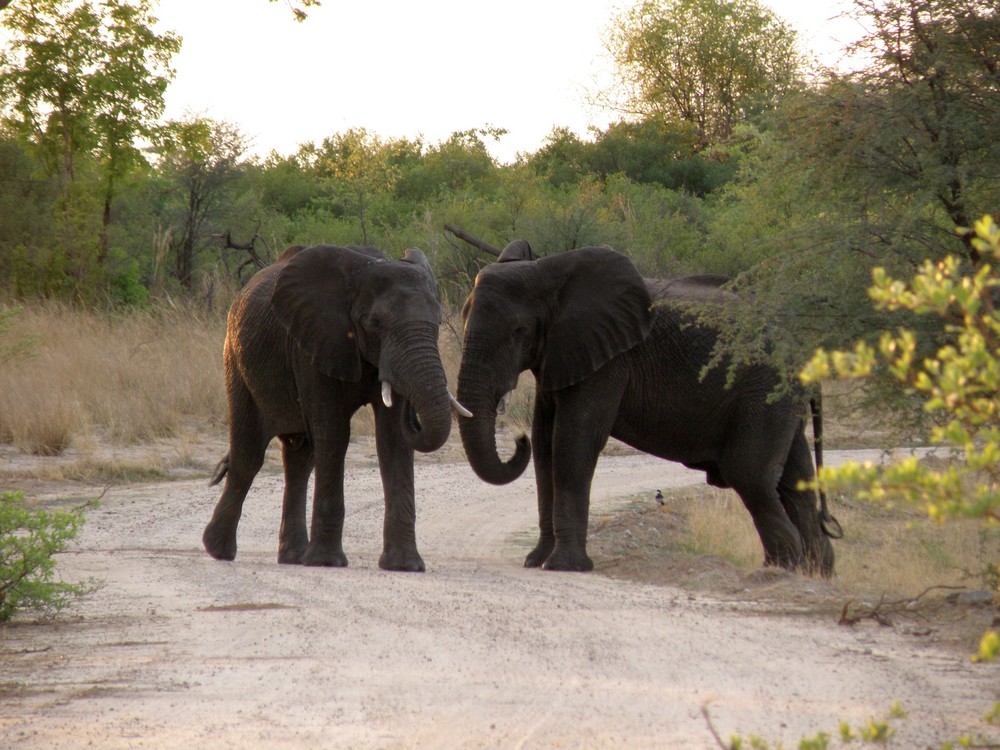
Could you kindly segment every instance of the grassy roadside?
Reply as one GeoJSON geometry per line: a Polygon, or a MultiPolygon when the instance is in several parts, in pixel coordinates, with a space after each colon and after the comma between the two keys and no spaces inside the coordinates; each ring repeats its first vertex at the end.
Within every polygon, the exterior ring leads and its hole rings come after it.
{"type": "MultiPolygon", "coordinates": [[[[174,476],[207,476],[225,449],[226,413],[221,354],[225,331],[225,313],[164,304],[149,312],[110,315],[51,305],[30,305],[13,317],[12,327],[0,336],[0,346],[30,338],[28,351],[0,361],[0,445],[5,457],[0,469],[0,483],[13,489],[31,482],[76,482],[100,485],[115,482],[161,481],[174,476]]],[[[760,597],[762,581],[780,582],[780,576],[760,572],[761,548],[748,515],[732,492],[701,486],[669,492],[662,508],[648,498],[623,498],[621,510],[612,516],[592,519],[591,550],[599,570],[611,576],[709,589],[729,595],[747,590],[760,597]]],[[[834,511],[848,533],[835,547],[838,559],[834,601],[843,603],[845,595],[866,600],[913,598],[930,586],[989,588],[987,561],[1000,558],[1000,530],[969,523],[935,524],[914,509],[855,503],[849,498],[834,498],[834,511]]],[[[845,410],[828,409],[828,441],[833,447],[869,446],[879,438],[845,410]]],[[[532,378],[524,376],[501,424],[517,432],[529,429],[533,388],[532,378]]],[[[442,324],[440,346],[450,383],[455,386],[460,355],[460,326],[455,315],[448,315],[442,324]]],[[[371,413],[366,408],[355,417],[353,434],[368,437],[373,431],[371,413]]],[[[823,581],[807,581],[797,588],[828,591],[823,581]]],[[[461,460],[461,449],[451,446],[448,459],[461,460]]],[[[945,598],[951,589],[939,589],[927,600],[945,598]]],[[[849,402],[850,394],[839,393],[833,404],[849,402]]],[[[278,468],[276,450],[271,450],[271,467],[278,468]]]]}
{"type": "Polygon", "coordinates": [[[695,593],[707,593],[761,613],[818,615],[847,626],[899,626],[904,633],[950,647],[963,659],[976,651],[981,635],[1000,615],[988,592],[997,583],[987,565],[1000,557],[1000,528],[986,528],[972,520],[939,524],[913,509],[858,503],[843,497],[834,499],[832,509],[846,531],[845,539],[834,542],[838,572],[830,582],[761,566],[763,554],[749,515],[734,492],[700,485],[666,491],[662,508],[650,497],[626,497],[613,513],[592,518],[588,546],[597,571],[610,577],[647,584],[676,586],[695,593]]]}

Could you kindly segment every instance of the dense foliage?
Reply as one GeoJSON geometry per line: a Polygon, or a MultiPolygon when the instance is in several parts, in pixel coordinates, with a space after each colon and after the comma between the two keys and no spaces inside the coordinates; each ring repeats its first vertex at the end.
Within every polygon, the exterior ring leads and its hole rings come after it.
{"type": "MultiPolygon", "coordinates": [[[[982,262],[974,269],[952,254],[937,262],[926,260],[908,283],[893,278],[880,267],[873,270],[874,285],[868,290],[878,309],[889,311],[902,310],[939,319],[952,339],[927,358],[917,356],[917,333],[906,328],[881,333],[877,348],[861,341],[851,351],[817,352],[802,375],[808,383],[833,378],[868,378],[879,368],[921,398],[926,411],[939,417],[929,440],[953,453],[953,460],[944,469],[935,469],[913,456],[885,466],[852,462],[836,469],[822,468],[819,479],[828,490],[849,488],[853,496],[880,501],[903,500],[922,508],[938,521],[964,515],[995,524],[1000,520],[1000,311],[996,304],[1000,281],[1000,229],[988,215],[964,234],[982,262]]],[[[1000,637],[994,629],[983,637],[979,658],[990,659],[1000,654],[1000,637]]],[[[1000,588],[1000,560],[990,564],[993,587],[1000,588]]]]}
{"type": "Polygon", "coordinates": [[[616,102],[625,111],[639,116],[688,125],[701,148],[728,138],[735,126],[759,110],[771,108],[782,94],[791,91],[799,74],[800,62],[793,31],[755,0],[645,0],[624,11],[612,28],[608,48],[623,74],[616,102]]]}
{"type": "MultiPolygon", "coordinates": [[[[623,120],[583,137],[557,125],[539,150],[502,165],[490,155],[489,144],[505,134],[495,127],[460,131],[439,143],[388,137],[354,128],[264,159],[251,156],[236,125],[200,118],[168,123],[158,119],[177,37],[152,34],[149,0],[36,0],[34,17],[12,5],[0,17],[11,38],[0,80],[0,291],[7,299],[60,298],[87,305],[144,306],[151,297],[184,295],[220,307],[254,267],[253,256],[268,261],[290,243],[374,244],[396,254],[411,245],[423,248],[435,267],[446,302],[460,302],[485,257],[442,229],[447,222],[498,246],[522,236],[544,255],[587,244],[608,244],[630,255],[644,274],[721,273],[731,275],[745,303],[726,321],[720,344],[735,360],[765,357],[794,374],[817,345],[839,348],[882,328],[885,313],[871,308],[865,294],[871,267],[881,265],[893,274],[954,253],[973,259],[973,249],[952,230],[1000,205],[1000,31],[994,3],[978,0],[855,0],[854,13],[869,33],[857,43],[854,71],[808,70],[796,51],[794,32],[754,0],[643,0],[609,21],[608,44],[623,83],[636,97],[623,120]],[[68,54],[64,67],[49,65],[49,54],[68,54]]],[[[948,333],[926,321],[934,341],[948,333]]]]}

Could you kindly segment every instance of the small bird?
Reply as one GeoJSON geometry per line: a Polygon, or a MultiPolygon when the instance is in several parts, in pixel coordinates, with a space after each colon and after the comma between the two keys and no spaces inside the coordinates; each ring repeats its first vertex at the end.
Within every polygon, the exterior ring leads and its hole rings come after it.
{"type": "Polygon", "coordinates": [[[664,503],[664,497],[661,491],[659,489],[656,491],[655,498],[657,504],[662,506],[664,503]]]}

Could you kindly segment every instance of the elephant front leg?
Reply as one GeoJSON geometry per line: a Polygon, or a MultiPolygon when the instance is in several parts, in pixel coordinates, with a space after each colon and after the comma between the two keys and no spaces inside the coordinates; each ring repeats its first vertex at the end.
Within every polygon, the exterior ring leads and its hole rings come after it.
{"type": "Polygon", "coordinates": [[[526,557],[524,566],[530,568],[541,567],[550,556],[555,546],[555,539],[553,523],[553,502],[554,494],[552,464],[552,422],[554,414],[550,397],[542,393],[536,393],[532,429],[532,451],[537,493],[539,538],[535,547],[526,557]]]}
{"type": "Polygon", "coordinates": [[[589,513],[589,498],[591,482],[594,467],[591,466],[585,480],[579,477],[565,475],[560,478],[558,467],[556,471],[556,486],[553,509],[554,546],[543,567],[547,570],[584,572],[593,570],[593,563],[586,551],[586,543],[589,513]]]}
{"type": "Polygon", "coordinates": [[[312,444],[305,434],[279,436],[282,446],[282,454],[284,470],[284,491],[279,539],[278,563],[283,564],[297,564],[302,562],[308,547],[309,539],[306,521],[306,500],[309,477],[314,465],[312,444]]]}
{"type": "Polygon", "coordinates": [[[302,558],[302,563],[311,566],[346,567],[349,563],[341,545],[345,516],[344,493],[344,463],[349,437],[349,422],[345,422],[337,434],[327,437],[314,437],[314,445],[316,469],[310,541],[302,558]]]}
{"type": "Polygon", "coordinates": [[[392,407],[376,406],[376,442],[380,473],[384,492],[385,508],[383,538],[383,549],[378,566],[385,570],[416,572],[424,572],[425,565],[417,549],[415,530],[415,515],[414,450],[404,439],[400,429],[400,419],[395,410],[407,408],[405,403],[397,403],[392,407]]]}
{"type": "Polygon", "coordinates": [[[595,402],[577,389],[577,393],[560,394],[552,436],[553,442],[551,475],[553,488],[552,523],[555,545],[543,567],[548,570],[575,571],[591,571],[594,564],[586,551],[591,484],[599,455],[608,438],[615,411],[608,407],[602,412],[589,405],[595,402]]]}

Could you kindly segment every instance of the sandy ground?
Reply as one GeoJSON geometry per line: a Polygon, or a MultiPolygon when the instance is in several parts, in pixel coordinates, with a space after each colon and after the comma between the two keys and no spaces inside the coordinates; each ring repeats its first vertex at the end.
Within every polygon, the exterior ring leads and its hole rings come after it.
{"type": "MultiPolygon", "coordinates": [[[[969,732],[1000,743],[1000,732],[981,717],[1000,696],[1000,664],[972,665],[964,655],[872,622],[846,629],[828,617],[810,617],[662,585],[615,580],[601,574],[558,574],[520,567],[534,537],[534,485],[529,473],[506,488],[484,485],[463,462],[431,456],[417,465],[419,546],[428,568],[424,575],[380,572],[382,504],[378,469],[369,446],[351,448],[345,545],[349,569],[319,569],[275,564],[281,476],[262,473],[246,503],[235,563],[212,561],[201,548],[200,535],[218,496],[202,479],[112,488],[93,512],[71,550],[60,556],[59,569],[65,579],[98,578],[101,588],[49,622],[20,617],[0,632],[0,748],[719,748],[703,709],[721,738],[755,735],[794,748],[800,738],[886,716],[892,703],[900,700],[909,717],[894,720],[894,747],[930,747],[969,732]]],[[[700,475],[646,456],[625,454],[602,457],[593,492],[593,513],[610,512],[630,494],[701,482],[700,475]]]]}

